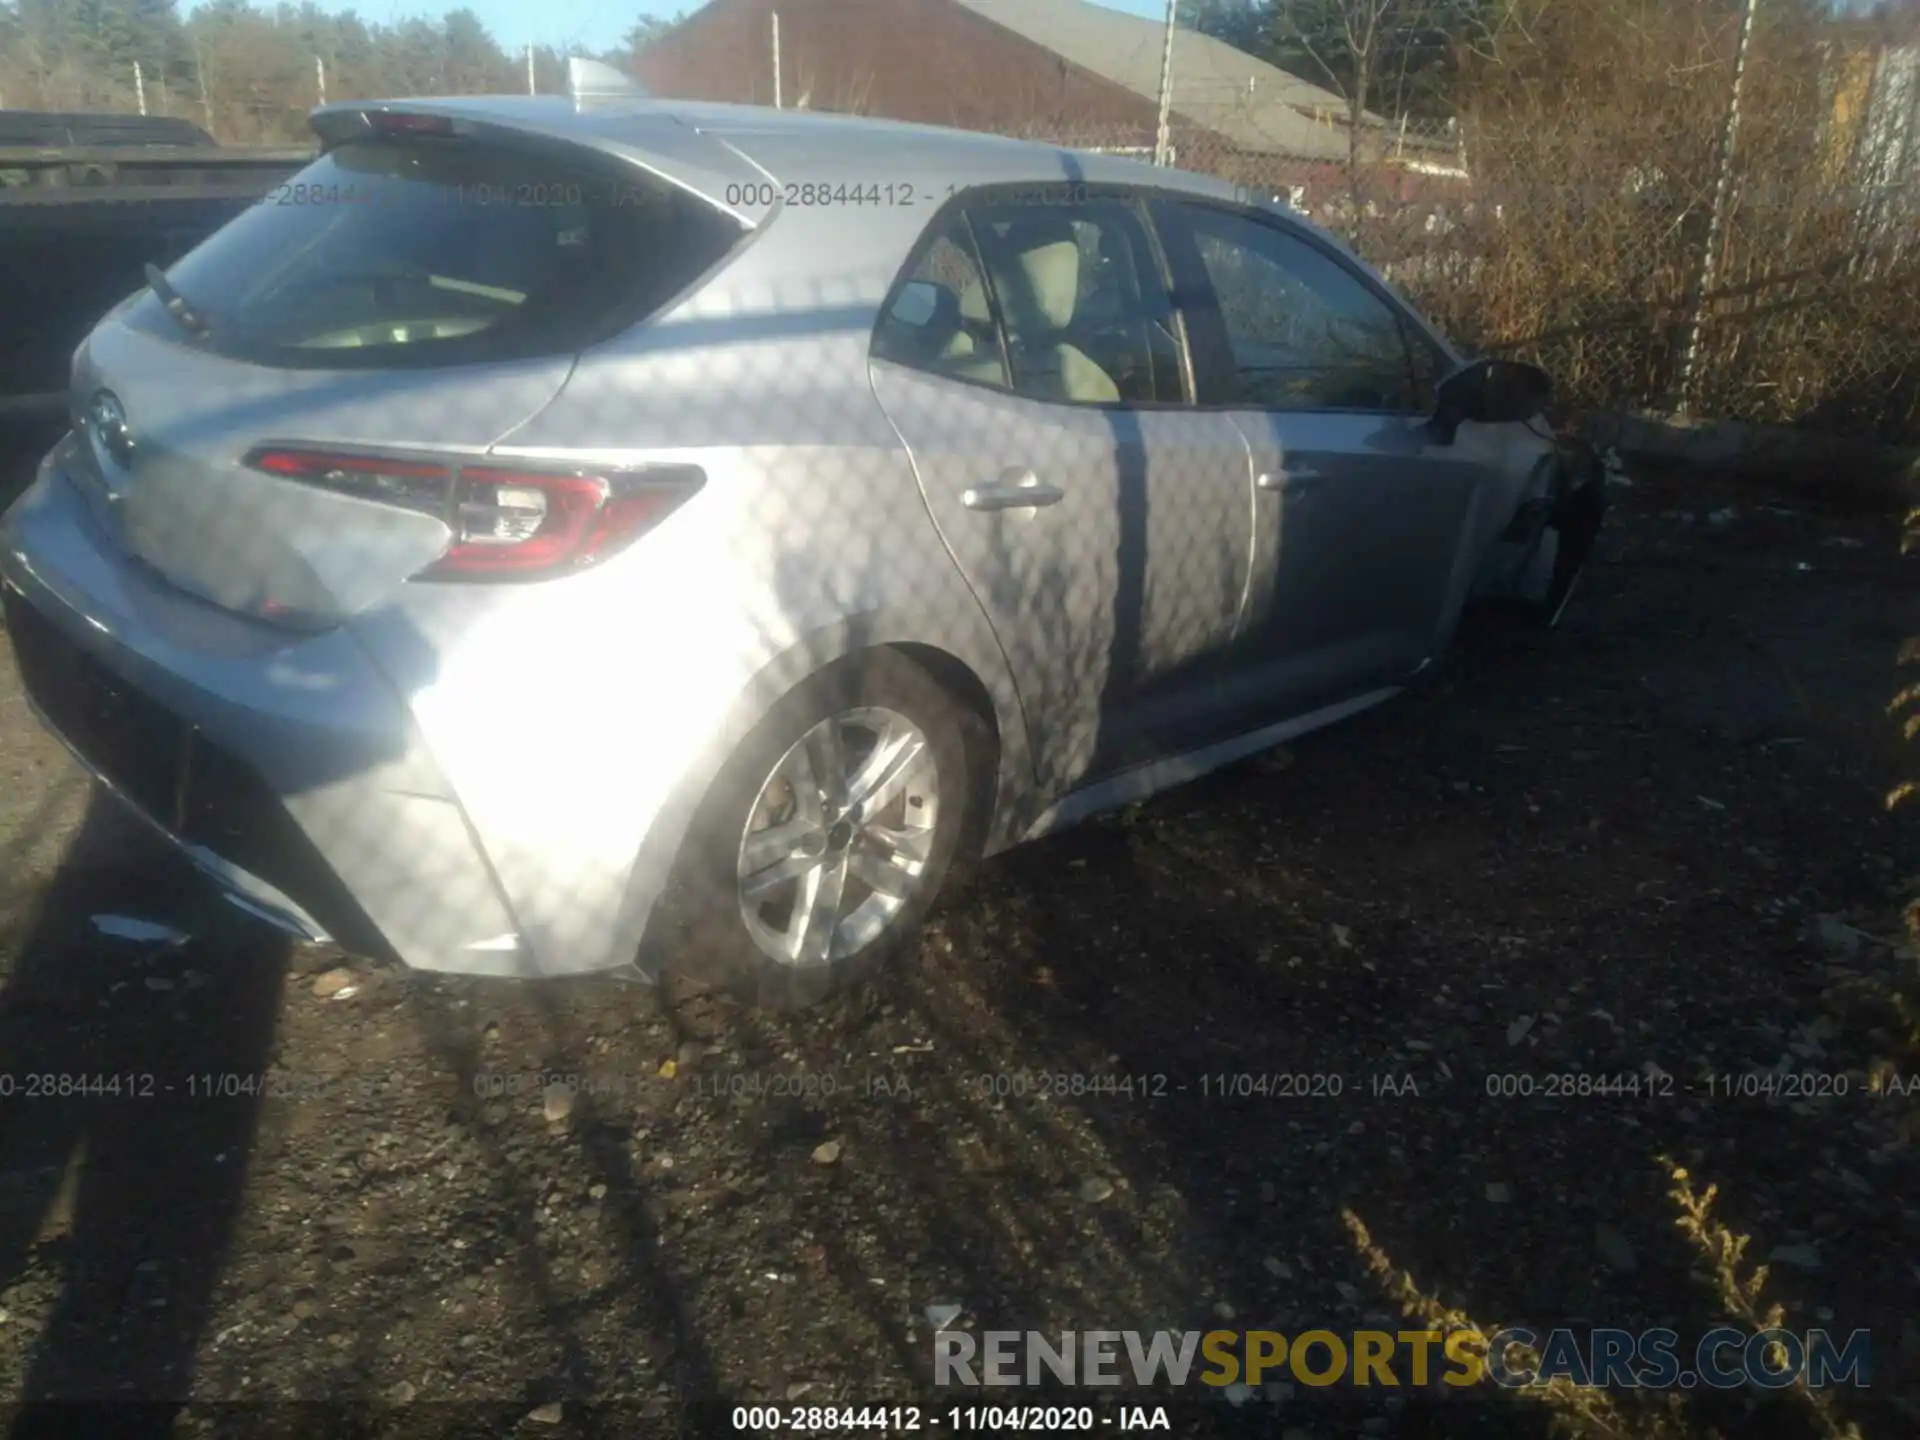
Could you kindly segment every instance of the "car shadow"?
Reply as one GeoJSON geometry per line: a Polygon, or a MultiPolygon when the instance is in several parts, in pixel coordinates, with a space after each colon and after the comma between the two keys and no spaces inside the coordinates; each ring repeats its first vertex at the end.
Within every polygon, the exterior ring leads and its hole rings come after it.
{"type": "MultiPolygon", "coordinates": [[[[7,810],[8,854],[0,948],[9,958],[0,1008],[0,1288],[31,1299],[45,1319],[24,1349],[14,1433],[42,1433],[81,1423],[71,1411],[34,1409],[45,1402],[115,1405],[115,1429],[165,1434],[189,1392],[238,1222],[262,1116],[286,1077],[270,1078],[291,947],[284,935],[228,902],[187,860],[63,755],[48,735],[7,733],[8,763],[21,781],[19,802],[7,810]],[[75,826],[62,851],[44,830],[64,822],[75,826]],[[86,786],[84,810],[75,818],[73,786],[86,786]]],[[[43,703],[52,691],[110,774],[146,762],[155,742],[96,661],[75,654],[39,673],[43,703]]],[[[207,745],[194,750],[195,791],[182,768],[173,801],[182,814],[199,814],[244,767],[207,745]]],[[[343,763],[377,764],[388,757],[374,740],[348,763],[289,756],[303,786],[324,793],[343,763]]],[[[43,436],[29,427],[9,432],[0,464],[10,480],[29,468],[43,436]]],[[[0,655],[10,713],[27,721],[14,655],[0,655]]],[[[349,844],[418,847],[407,834],[352,835],[349,844]]],[[[248,833],[222,812],[206,823],[217,837],[248,833]]]]}
{"type": "MultiPolygon", "coordinates": [[[[219,903],[183,862],[108,798],[97,796],[24,931],[6,939],[17,958],[0,999],[0,1040],[10,1095],[0,1112],[0,1289],[54,1290],[58,1298],[33,1345],[21,1401],[162,1402],[184,1398],[240,1209],[260,1100],[247,1083],[269,1064],[287,951],[264,927],[219,903]],[[95,919],[114,929],[122,919],[178,933],[180,942],[107,935],[95,919]]],[[[36,1434],[76,1418],[38,1413],[31,1403],[17,1415],[13,1434],[36,1434]]],[[[171,1417],[155,1410],[147,1433],[166,1434],[171,1417]]]]}

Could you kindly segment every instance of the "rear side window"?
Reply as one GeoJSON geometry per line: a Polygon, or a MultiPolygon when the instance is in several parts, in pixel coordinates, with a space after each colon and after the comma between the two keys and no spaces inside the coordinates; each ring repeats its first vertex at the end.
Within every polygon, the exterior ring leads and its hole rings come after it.
{"type": "Polygon", "coordinates": [[[963,210],[950,210],[921,248],[875,332],[875,356],[1049,401],[1109,405],[1182,402],[1186,399],[1175,317],[1150,239],[1134,207],[1120,199],[1095,196],[1066,205],[987,190],[963,210]]]}
{"type": "Polygon", "coordinates": [[[1075,204],[989,203],[972,208],[970,215],[1004,323],[1017,391],[1037,398],[1101,404],[1183,401],[1184,393],[1171,301],[1135,207],[1120,199],[1092,198],[1075,204]]]}
{"type": "Polygon", "coordinates": [[[970,226],[961,212],[954,210],[930,240],[876,330],[872,351],[877,357],[935,373],[1007,389],[1010,384],[1005,356],[993,316],[986,278],[970,226]]]}
{"type": "MultiPolygon", "coordinates": [[[[206,328],[200,343],[217,352],[264,363],[303,367],[383,367],[401,364],[447,364],[574,350],[610,335],[665,302],[723,256],[742,233],[736,223],[710,205],[638,172],[462,140],[412,139],[348,143],[323,156],[178,262],[166,278],[206,328]]],[[[150,294],[128,318],[138,325],[183,334],[150,294]]]]}

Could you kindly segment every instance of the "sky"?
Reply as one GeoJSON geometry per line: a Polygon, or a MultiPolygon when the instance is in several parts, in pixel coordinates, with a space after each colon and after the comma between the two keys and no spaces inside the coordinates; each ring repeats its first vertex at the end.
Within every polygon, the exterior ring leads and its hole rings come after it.
{"type": "MultiPolygon", "coordinates": [[[[517,52],[530,43],[563,49],[582,48],[600,51],[616,45],[640,15],[670,16],[678,11],[699,9],[698,0],[644,0],[637,4],[610,3],[606,0],[466,0],[504,49],[517,52]]],[[[424,14],[435,16],[460,6],[457,0],[317,0],[321,9],[337,12],[354,9],[366,20],[385,23],[424,14]]],[[[1164,17],[1164,0],[1096,0],[1110,8],[1157,18],[1164,17]]]]}

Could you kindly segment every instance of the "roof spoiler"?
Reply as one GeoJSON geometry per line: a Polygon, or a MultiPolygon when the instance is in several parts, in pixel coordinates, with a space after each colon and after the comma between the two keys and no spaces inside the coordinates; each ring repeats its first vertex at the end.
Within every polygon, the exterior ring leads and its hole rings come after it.
{"type": "Polygon", "coordinates": [[[596,101],[619,100],[634,100],[650,98],[648,91],[631,77],[605,63],[584,57],[574,56],[567,60],[567,92],[578,112],[596,101]]]}

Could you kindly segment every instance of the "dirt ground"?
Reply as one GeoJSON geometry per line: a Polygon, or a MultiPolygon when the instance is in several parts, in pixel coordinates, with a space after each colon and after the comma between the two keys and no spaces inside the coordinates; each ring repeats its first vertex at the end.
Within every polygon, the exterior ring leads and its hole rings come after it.
{"type": "MultiPolygon", "coordinates": [[[[102,805],[0,677],[0,1063],[14,1090],[0,1101],[0,1397],[188,1402],[178,1433],[351,1432],[346,1419],[281,1402],[362,1401],[357,1433],[728,1434],[735,1403],[948,1406],[929,1384],[935,1321],[970,1329],[1395,1328],[1391,1273],[1483,1324],[1712,1328],[1728,1303],[1677,1220],[1666,1159],[1708,1184],[1794,1330],[1872,1331],[1872,1388],[1836,1397],[1871,1440],[1918,1432],[1916,1097],[1866,1094],[1868,1067],[1897,1044],[1877,987],[1915,975],[1897,920],[1915,885],[1912,821],[1883,803],[1907,758],[1890,714],[1901,641],[1920,632],[1920,591],[1891,519],[1840,517],[1647,476],[1619,494],[1601,553],[1557,635],[1477,621],[1433,684],[1351,724],[994,862],[937,915],[913,968],[823,1012],[773,1019],[699,997],[590,981],[541,988],[417,979],[271,939],[102,805]],[[1849,1077],[1847,1095],[1727,1096],[1725,1079],[1783,1070],[1849,1077]],[[30,1096],[31,1076],[156,1076],[153,1095],[30,1096]],[[1552,1075],[1640,1076],[1674,1076],[1666,1093],[1547,1096],[1552,1075]],[[1309,1076],[1308,1095],[1220,1095],[1221,1076],[1309,1076]],[[101,934],[101,912],[168,925],[180,944],[101,934]],[[271,1095],[214,1079],[273,1071],[271,1095]],[[1370,1269],[1355,1221],[1384,1258],[1370,1269]]],[[[1550,1410],[1529,1395],[1287,1387],[1172,1403],[1177,1434],[1544,1436],[1550,1410]]],[[[1805,1406],[1739,1391],[1680,1402],[1678,1420],[1704,1436],[1820,1434],[1805,1406]]]]}

